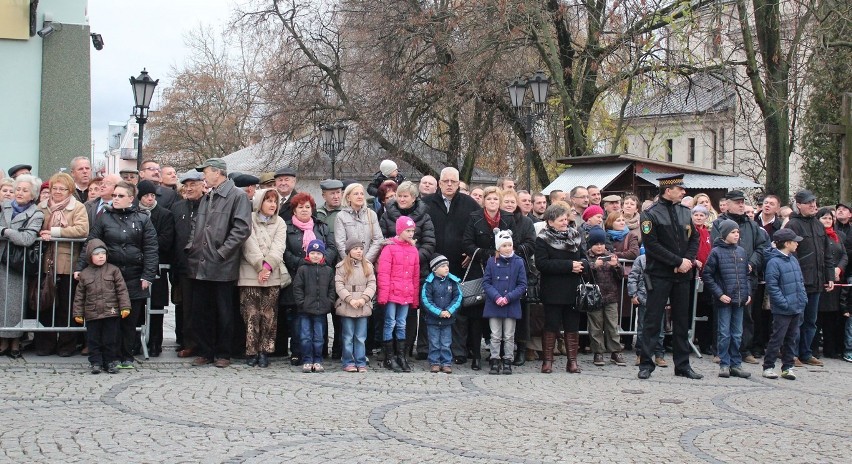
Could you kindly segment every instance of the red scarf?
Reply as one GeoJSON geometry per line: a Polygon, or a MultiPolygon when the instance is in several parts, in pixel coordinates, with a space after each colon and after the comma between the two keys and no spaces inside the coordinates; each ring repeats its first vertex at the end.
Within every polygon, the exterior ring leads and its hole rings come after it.
{"type": "Polygon", "coordinates": [[[485,220],[486,220],[489,226],[492,230],[495,228],[499,228],[500,218],[500,210],[498,210],[495,216],[491,217],[486,210],[483,210],[485,220]]]}
{"type": "Polygon", "coordinates": [[[835,243],[839,243],[839,238],[833,227],[828,227],[825,229],[826,233],[835,243]]]}

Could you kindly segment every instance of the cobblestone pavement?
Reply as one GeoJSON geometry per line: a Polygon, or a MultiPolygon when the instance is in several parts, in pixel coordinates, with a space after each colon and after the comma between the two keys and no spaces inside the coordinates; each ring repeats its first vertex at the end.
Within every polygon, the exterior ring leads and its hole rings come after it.
{"type": "Polygon", "coordinates": [[[89,375],[84,358],[40,358],[28,353],[22,361],[0,360],[1,461],[32,462],[283,462],[577,462],[766,462],[780,459],[792,462],[845,462],[852,451],[851,406],[852,364],[828,359],[824,368],[799,370],[799,381],[769,380],[759,377],[759,366],[748,366],[752,379],[721,379],[715,376],[717,366],[706,359],[693,359],[694,368],[708,376],[697,382],[674,377],[671,368],[656,370],[650,381],[639,381],[634,367],[593,367],[590,355],[582,356],[582,375],[564,373],[565,357],[558,357],[554,375],[537,374],[538,362],[530,362],[511,376],[493,376],[460,365],[452,375],[428,373],[425,362],[416,362],[413,374],[398,374],[374,369],[365,374],[344,373],[335,365],[324,374],[303,374],[281,359],[267,369],[251,368],[236,362],[232,368],[190,367],[170,352],[117,375],[89,375]]]}

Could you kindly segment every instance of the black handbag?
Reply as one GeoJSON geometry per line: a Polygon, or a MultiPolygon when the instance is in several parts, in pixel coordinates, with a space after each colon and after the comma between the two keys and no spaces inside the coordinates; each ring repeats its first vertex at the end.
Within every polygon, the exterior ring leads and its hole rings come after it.
{"type": "Polygon", "coordinates": [[[484,302],[485,298],[485,293],[482,278],[466,280],[472,266],[474,265],[476,255],[479,250],[478,248],[473,255],[460,284],[462,295],[462,307],[470,307],[484,302]]]}
{"type": "Polygon", "coordinates": [[[602,294],[598,285],[594,282],[594,278],[592,273],[592,282],[587,282],[581,277],[581,283],[577,288],[575,304],[576,309],[581,312],[595,312],[603,309],[603,301],[602,294]]]}
{"type": "Polygon", "coordinates": [[[526,266],[527,276],[527,287],[525,299],[529,303],[540,303],[540,274],[534,266],[532,266],[530,260],[525,257],[523,257],[526,266]]]}
{"type": "Polygon", "coordinates": [[[40,243],[37,242],[28,247],[24,247],[7,242],[6,250],[0,257],[0,263],[5,264],[9,270],[28,276],[32,276],[37,275],[39,271],[40,251],[40,243]]]}

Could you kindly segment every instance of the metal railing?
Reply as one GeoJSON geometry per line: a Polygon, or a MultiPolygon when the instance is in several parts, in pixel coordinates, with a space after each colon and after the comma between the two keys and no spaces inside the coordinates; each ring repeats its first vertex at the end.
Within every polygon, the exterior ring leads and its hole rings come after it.
{"type": "MultiPolygon", "coordinates": [[[[87,239],[54,238],[47,242],[38,237],[32,246],[38,253],[37,271],[34,276],[27,274],[33,272],[25,260],[23,268],[20,273],[9,268],[10,246],[11,242],[5,238],[0,238],[0,246],[5,245],[2,255],[3,261],[0,265],[0,276],[5,277],[4,284],[0,289],[2,300],[0,307],[0,333],[17,332],[86,332],[86,324],[78,325],[73,320],[74,285],[72,283],[74,269],[77,263],[73,260],[87,239]],[[54,264],[59,260],[59,244],[69,244],[71,260],[70,267],[71,274],[67,276],[68,281],[66,299],[68,307],[61,307],[58,283],[67,277],[58,273],[55,264],[49,273],[43,272],[46,255],[51,252],[54,264]],[[42,293],[51,284],[55,290],[50,302],[44,301],[42,293]],[[48,246],[53,242],[57,246],[48,246]],[[13,325],[11,321],[20,321],[13,325]],[[21,282],[10,282],[17,279],[21,282]],[[45,307],[45,303],[49,303],[49,307],[45,307]]],[[[147,344],[150,334],[150,291],[145,307],[145,315],[143,325],[136,330],[143,335],[142,345],[143,355],[148,359],[147,344]]],[[[154,310],[153,314],[164,314],[167,310],[154,310]]]]}

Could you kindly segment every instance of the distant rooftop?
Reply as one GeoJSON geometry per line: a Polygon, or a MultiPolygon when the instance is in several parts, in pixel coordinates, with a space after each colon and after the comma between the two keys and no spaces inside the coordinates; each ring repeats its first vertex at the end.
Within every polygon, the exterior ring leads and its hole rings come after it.
{"type": "Polygon", "coordinates": [[[625,118],[640,118],[721,112],[734,108],[736,101],[736,94],[730,77],[727,78],[720,74],[700,73],[685,78],[678,84],[664,89],[647,98],[640,97],[634,97],[633,102],[625,110],[625,118]]]}

